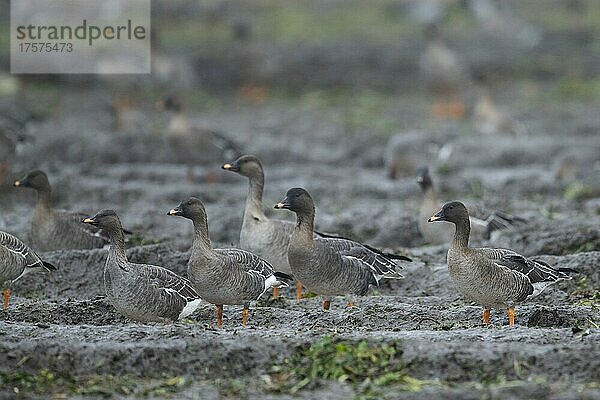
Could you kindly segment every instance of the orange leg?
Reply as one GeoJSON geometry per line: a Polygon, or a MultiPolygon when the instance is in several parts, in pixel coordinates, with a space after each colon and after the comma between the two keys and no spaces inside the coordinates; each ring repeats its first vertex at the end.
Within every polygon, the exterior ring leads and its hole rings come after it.
{"type": "Polygon", "coordinates": [[[483,324],[488,325],[490,320],[490,309],[484,308],[483,313],[483,324]]]}
{"type": "Polygon", "coordinates": [[[448,107],[448,116],[455,119],[461,119],[464,117],[465,113],[465,107],[464,103],[461,98],[454,98],[449,102],[448,107]]]}
{"type": "Polygon", "coordinates": [[[462,119],[465,114],[465,106],[463,100],[459,97],[455,97],[451,98],[437,99],[433,104],[431,110],[431,115],[436,118],[441,118],[462,119]]]}
{"type": "Polygon", "coordinates": [[[279,297],[279,288],[275,287],[274,289],[273,287],[273,291],[272,295],[274,299],[280,298],[279,297]]]}
{"type": "Polygon", "coordinates": [[[223,319],[223,305],[217,305],[216,311],[217,317],[217,324],[218,328],[220,328],[222,327],[223,319]]]}
{"type": "Polygon", "coordinates": [[[507,313],[509,320],[509,326],[510,326],[514,325],[515,321],[515,312],[514,307],[511,307],[507,309],[507,313]]]}
{"type": "Polygon", "coordinates": [[[302,292],[303,286],[301,282],[300,281],[296,281],[296,299],[298,300],[302,299],[302,292]]]}
{"type": "Polygon", "coordinates": [[[9,288],[5,288],[4,291],[3,311],[7,309],[9,304],[10,290],[9,288]]]}
{"type": "Polygon", "coordinates": [[[248,316],[249,310],[247,306],[245,304],[244,307],[242,311],[242,325],[246,326],[248,321],[248,316]]]}
{"type": "Polygon", "coordinates": [[[323,301],[323,310],[327,310],[326,311],[330,309],[330,300],[327,299],[323,301]]]}

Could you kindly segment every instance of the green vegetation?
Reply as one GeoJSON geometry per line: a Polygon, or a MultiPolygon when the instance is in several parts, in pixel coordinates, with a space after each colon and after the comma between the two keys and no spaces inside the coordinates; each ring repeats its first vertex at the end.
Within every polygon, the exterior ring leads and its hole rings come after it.
{"type": "Polygon", "coordinates": [[[580,276],[575,282],[577,288],[572,292],[572,296],[577,300],[573,303],[576,305],[596,307],[600,309],[600,292],[597,288],[591,287],[586,276],[580,276]]]}
{"type": "Polygon", "coordinates": [[[600,79],[590,79],[586,80],[578,78],[566,78],[561,80],[554,90],[554,96],[559,99],[580,100],[586,100],[588,101],[600,99],[600,79]]]}
{"type": "Polygon", "coordinates": [[[164,239],[148,239],[146,238],[142,235],[135,232],[131,234],[126,236],[126,240],[128,247],[134,247],[139,246],[156,244],[160,243],[164,241],[164,239]]]}
{"type": "Polygon", "coordinates": [[[419,391],[426,383],[408,375],[407,367],[402,360],[402,349],[400,341],[378,344],[369,344],[366,340],[356,341],[339,341],[327,336],[312,344],[301,348],[294,354],[282,362],[271,367],[270,372],[271,383],[267,385],[267,390],[292,394],[305,389],[315,389],[323,379],[349,383],[359,393],[359,397],[366,398],[377,395],[378,388],[393,385],[399,390],[408,391],[419,391]]]}
{"type": "Polygon", "coordinates": [[[579,201],[584,200],[590,198],[594,196],[594,192],[593,188],[587,185],[577,182],[575,182],[567,187],[564,193],[564,197],[568,200],[572,200],[579,201]]]}
{"type": "Polygon", "coordinates": [[[14,393],[30,393],[44,395],[54,394],[77,395],[93,395],[110,396],[115,394],[142,397],[169,397],[189,384],[184,378],[179,376],[167,377],[159,379],[145,379],[128,376],[92,375],[85,377],[72,378],[59,376],[52,372],[44,369],[35,374],[20,372],[0,372],[0,387],[11,388],[14,393]]]}
{"type": "Polygon", "coordinates": [[[259,12],[254,25],[257,37],[264,40],[274,40],[282,43],[295,44],[293,43],[315,44],[340,40],[348,41],[359,40],[375,43],[395,43],[402,37],[418,29],[413,22],[404,17],[403,13],[390,12],[393,2],[379,0],[375,2],[345,2],[341,8],[339,3],[333,2],[330,6],[326,3],[307,6],[302,3],[295,3],[271,2],[259,12]]]}

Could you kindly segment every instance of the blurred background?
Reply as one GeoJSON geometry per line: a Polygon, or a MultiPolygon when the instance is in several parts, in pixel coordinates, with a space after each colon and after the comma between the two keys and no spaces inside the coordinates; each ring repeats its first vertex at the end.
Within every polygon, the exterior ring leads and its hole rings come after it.
{"type": "Polygon", "coordinates": [[[23,236],[28,229],[35,198],[32,192],[11,187],[13,181],[34,168],[48,172],[56,207],[94,212],[101,208],[115,208],[142,243],[176,239],[184,249],[189,245],[189,225],[163,217],[164,212],[192,193],[207,203],[212,239],[221,244],[237,244],[246,190],[246,180],[220,169],[221,164],[247,152],[262,158],[266,176],[265,205],[277,203],[288,188],[303,185],[317,201],[317,228],[389,247],[410,247],[427,243],[417,225],[424,196],[416,181],[419,168],[427,165],[441,200],[456,199],[467,201],[473,214],[484,217],[492,210],[503,210],[530,220],[524,228],[500,234],[495,241],[518,248],[524,237],[540,227],[572,237],[571,231],[586,227],[592,236],[555,248],[565,237],[552,234],[539,250],[563,255],[585,246],[598,248],[600,211],[600,2],[593,0],[390,0],[362,1],[314,0],[298,2],[209,0],[205,1],[164,0],[152,2],[152,75],[9,75],[9,1],[3,0],[0,42],[0,155],[1,159],[0,228],[23,236]]]}

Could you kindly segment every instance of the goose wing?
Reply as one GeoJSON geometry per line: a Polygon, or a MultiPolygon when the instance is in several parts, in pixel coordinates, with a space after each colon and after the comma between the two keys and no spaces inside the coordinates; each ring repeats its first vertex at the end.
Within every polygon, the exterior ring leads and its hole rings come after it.
{"type": "Polygon", "coordinates": [[[532,284],[544,282],[555,282],[562,279],[571,279],[567,274],[559,269],[554,268],[542,261],[529,259],[520,254],[510,250],[502,249],[481,249],[485,250],[483,254],[492,260],[497,265],[505,267],[511,270],[522,274],[526,276],[532,284]]]}
{"type": "Polygon", "coordinates": [[[188,280],[167,269],[152,265],[138,264],[138,268],[140,276],[151,285],[155,287],[159,291],[164,291],[169,294],[179,297],[187,302],[191,302],[200,298],[200,297],[188,280]]]}
{"type": "Polygon", "coordinates": [[[325,245],[326,245],[344,257],[351,257],[360,261],[371,270],[378,280],[383,277],[392,278],[401,278],[403,277],[398,270],[401,268],[391,259],[382,252],[378,253],[359,243],[351,240],[342,238],[323,237],[314,240],[325,245]]]}
{"type": "Polygon", "coordinates": [[[235,264],[242,268],[246,273],[260,277],[265,280],[273,276],[274,272],[273,266],[263,259],[253,253],[239,249],[231,248],[227,249],[215,249],[216,252],[229,258],[235,262],[235,264]]]}
{"type": "Polygon", "coordinates": [[[43,261],[39,256],[39,255],[29,248],[26,244],[16,237],[5,232],[0,231],[0,244],[18,256],[24,259],[26,268],[31,268],[42,267],[48,270],[56,270],[56,267],[49,263],[43,261]]]}

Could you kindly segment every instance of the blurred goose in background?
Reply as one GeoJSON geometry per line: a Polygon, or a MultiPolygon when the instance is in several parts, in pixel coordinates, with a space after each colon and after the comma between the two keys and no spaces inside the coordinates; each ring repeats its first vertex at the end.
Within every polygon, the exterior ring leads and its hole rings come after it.
{"type": "Polygon", "coordinates": [[[48,271],[52,271],[57,269],[51,264],[44,261],[32,250],[20,240],[16,237],[5,232],[0,231],[0,282],[4,290],[3,294],[4,296],[3,309],[7,309],[9,304],[10,292],[10,288],[11,284],[22,276],[31,271],[42,268],[48,271]]]}
{"type": "Polygon", "coordinates": [[[288,286],[285,280],[291,280],[291,276],[278,272],[274,272],[273,267],[268,262],[256,255],[247,251],[235,248],[219,249],[213,249],[210,241],[208,229],[207,216],[204,206],[199,199],[193,197],[181,202],[179,206],[169,211],[168,215],[184,217],[192,221],[195,233],[188,268],[189,279],[205,301],[215,304],[217,308],[217,326],[222,327],[223,305],[243,305],[242,318],[242,324],[246,325],[248,320],[249,304],[260,297],[271,288],[288,286]]]}
{"type": "Polygon", "coordinates": [[[565,272],[577,272],[567,268],[555,269],[541,261],[529,259],[511,250],[491,248],[473,248],[469,246],[469,240],[471,227],[468,211],[462,202],[454,201],[444,205],[438,212],[429,218],[429,222],[446,221],[455,225],[455,233],[447,254],[447,262],[451,279],[466,300],[474,302],[484,307],[483,316],[483,323],[488,325],[490,318],[490,308],[497,308],[507,309],[509,325],[514,325],[515,310],[514,305],[538,295],[549,285],[560,280],[571,279],[565,272]]]}
{"type": "Polygon", "coordinates": [[[113,305],[118,312],[124,316],[140,322],[172,322],[182,319],[194,312],[200,303],[200,298],[188,280],[165,268],[153,265],[132,263],[127,260],[124,235],[120,220],[114,210],[102,210],[92,217],[82,219],[82,221],[106,232],[110,239],[110,248],[104,269],[104,283],[108,302],[113,305]]]}
{"type": "Polygon", "coordinates": [[[21,149],[24,143],[34,140],[27,132],[27,125],[31,122],[39,119],[28,111],[26,107],[18,103],[13,102],[1,101],[0,104],[0,185],[2,185],[6,179],[9,169],[9,165],[11,160],[21,149]]]}
{"type": "MultiPolygon", "coordinates": [[[[265,215],[262,202],[264,183],[264,173],[260,159],[253,155],[245,155],[232,162],[224,164],[222,168],[239,174],[248,178],[249,185],[240,235],[240,248],[256,254],[268,261],[275,269],[288,275],[292,274],[287,254],[290,238],[293,232],[295,224],[289,221],[270,219],[265,215]]],[[[296,298],[300,299],[302,295],[302,284],[297,279],[296,284],[296,298]]],[[[273,289],[273,297],[278,298],[278,288],[273,289]]]]}
{"type": "MultiPolygon", "coordinates": [[[[427,243],[435,245],[445,244],[450,242],[454,235],[454,230],[450,224],[429,224],[427,219],[440,208],[441,203],[438,199],[436,191],[428,167],[424,166],[418,170],[417,181],[423,193],[423,199],[420,210],[418,224],[419,230],[427,243]]],[[[470,216],[471,232],[471,237],[478,240],[489,239],[491,232],[495,230],[508,229],[513,229],[516,223],[522,223],[527,222],[523,219],[498,211],[494,211],[488,218],[484,220],[470,216]]]]}
{"type": "Polygon", "coordinates": [[[86,214],[72,211],[53,209],[51,202],[51,187],[46,174],[42,170],[31,171],[24,179],[13,182],[15,187],[31,188],[35,190],[38,197],[31,224],[31,240],[34,247],[41,251],[49,251],[65,249],[87,249],[104,247],[109,241],[106,234],[94,226],[83,224],[81,220],[86,214]]]}
{"type": "Polygon", "coordinates": [[[392,135],[387,142],[385,153],[385,159],[387,172],[389,179],[398,179],[402,177],[413,177],[419,166],[429,162],[436,165],[445,163],[451,156],[453,152],[453,143],[457,138],[457,132],[446,131],[440,132],[434,135],[432,132],[418,130],[412,131],[405,131],[392,135]]]}
{"type": "Polygon", "coordinates": [[[496,135],[519,136],[526,134],[525,128],[510,116],[508,112],[497,105],[491,94],[489,78],[482,73],[476,73],[472,78],[474,83],[473,87],[475,92],[475,103],[473,106],[473,117],[474,129],[478,132],[485,135],[496,135]]]}
{"type": "Polygon", "coordinates": [[[488,32],[498,37],[503,38],[508,41],[518,43],[522,48],[531,49],[540,43],[543,38],[543,33],[540,28],[524,21],[517,17],[515,10],[510,10],[508,3],[496,2],[492,0],[468,0],[467,5],[470,10],[481,27],[488,32]],[[504,8],[501,10],[497,3],[503,4],[504,8]]]}
{"type": "Polygon", "coordinates": [[[439,118],[450,118],[459,119],[465,116],[464,93],[468,81],[465,66],[456,54],[446,44],[443,38],[440,26],[436,23],[426,25],[425,32],[427,44],[420,61],[420,69],[429,89],[434,97],[434,101],[431,111],[432,116],[439,118]]]}
{"type": "MultiPolygon", "coordinates": [[[[296,213],[297,223],[292,235],[288,250],[288,258],[291,269],[295,277],[301,281],[311,292],[324,296],[323,309],[328,310],[330,305],[331,296],[352,294],[366,295],[370,286],[378,286],[380,280],[384,278],[401,279],[400,267],[392,260],[390,256],[378,250],[344,238],[328,237],[314,238],[313,233],[315,210],[314,203],[308,192],[301,188],[293,188],[288,190],[283,200],[274,207],[278,209],[287,209],[296,213]]],[[[400,256],[393,257],[407,261],[411,261],[408,257],[400,256]]]]}
{"type": "Polygon", "coordinates": [[[9,168],[9,161],[15,152],[16,148],[15,142],[0,128],[0,185],[2,185],[6,180],[9,168]]]}
{"type": "MultiPolygon", "coordinates": [[[[166,111],[171,113],[169,122],[165,132],[170,144],[179,160],[187,165],[188,169],[186,178],[189,183],[193,183],[195,179],[193,169],[195,164],[207,164],[222,163],[228,160],[234,159],[242,155],[240,148],[237,143],[221,133],[194,125],[183,109],[181,102],[172,95],[155,103],[155,108],[159,111],[166,111]]],[[[208,182],[216,178],[212,175],[207,177],[208,182]]]]}

